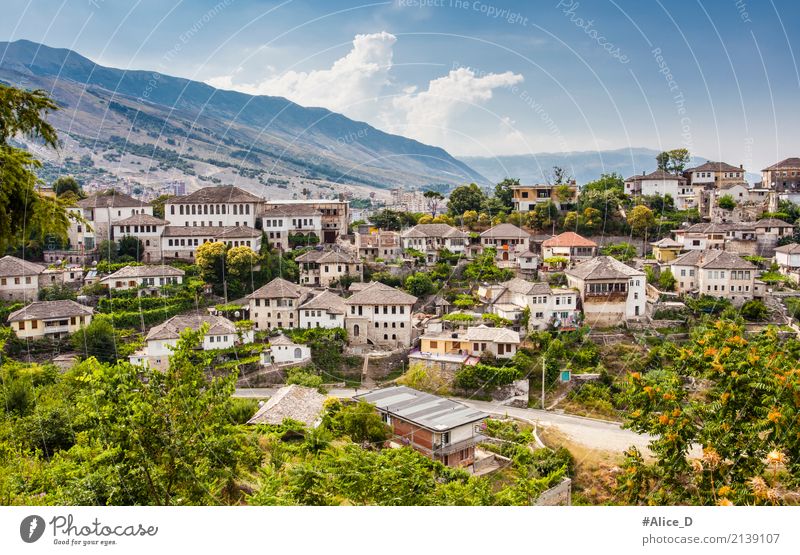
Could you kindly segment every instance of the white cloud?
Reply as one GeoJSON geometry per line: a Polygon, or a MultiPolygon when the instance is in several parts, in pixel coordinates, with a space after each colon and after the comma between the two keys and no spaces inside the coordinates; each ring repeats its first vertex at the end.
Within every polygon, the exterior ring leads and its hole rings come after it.
{"type": "MultiPolygon", "coordinates": [[[[382,129],[450,149],[462,150],[473,141],[459,133],[460,119],[469,112],[491,101],[495,90],[510,87],[523,81],[523,76],[508,71],[503,73],[478,73],[472,69],[463,67],[451,70],[447,75],[431,80],[425,89],[414,85],[393,83],[390,73],[396,36],[384,31],[379,33],[358,35],[354,38],[351,50],[344,56],[335,61],[330,68],[300,72],[292,70],[268,78],[259,83],[243,83],[241,67],[230,74],[209,79],[207,83],[218,88],[231,89],[251,94],[263,94],[285,97],[304,106],[321,106],[353,118],[363,120],[382,129]]],[[[504,127],[502,116],[493,116],[499,127],[504,127]]]]}
{"type": "Polygon", "coordinates": [[[478,105],[483,105],[492,99],[495,89],[509,87],[523,81],[523,77],[510,71],[498,74],[492,73],[478,76],[472,69],[463,67],[449,71],[449,75],[431,80],[426,90],[418,92],[408,92],[393,99],[395,122],[392,128],[403,135],[434,144],[441,144],[459,118],[478,105]]]}

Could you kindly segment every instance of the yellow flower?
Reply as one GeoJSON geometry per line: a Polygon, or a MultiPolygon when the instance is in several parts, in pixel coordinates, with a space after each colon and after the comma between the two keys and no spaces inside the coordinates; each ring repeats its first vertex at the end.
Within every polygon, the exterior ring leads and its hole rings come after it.
{"type": "Polygon", "coordinates": [[[787,459],[784,453],[779,450],[771,450],[767,455],[767,463],[771,465],[776,466],[781,465],[786,463],[787,459]]]}
{"type": "Polygon", "coordinates": [[[768,420],[769,420],[774,423],[778,423],[782,418],[782,414],[780,410],[778,408],[774,407],[770,410],[770,411],[768,415],[768,420]]]}
{"type": "Polygon", "coordinates": [[[730,500],[726,498],[721,498],[717,503],[718,506],[733,506],[734,504],[730,500]]]}
{"type": "Polygon", "coordinates": [[[733,491],[730,487],[726,485],[719,488],[717,494],[722,497],[726,497],[730,495],[733,491]]]}

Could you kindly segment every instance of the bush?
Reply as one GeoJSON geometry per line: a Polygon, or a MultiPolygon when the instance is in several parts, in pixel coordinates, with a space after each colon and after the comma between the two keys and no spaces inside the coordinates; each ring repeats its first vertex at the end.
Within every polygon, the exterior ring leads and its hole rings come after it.
{"type": "Polygon", "coordinates": [[[747,321],[762,321],[766,320],[770,312],[762,300],[754,299],[744,303],[741,308],[741,314],[747,321]]]}
{"type": "Polygon", "coordinates": [[[449,391],[447,379],[438,368],[428,367],[421,363],[416,363],[411,365],[405,374],[396,380],[397,384],[404,385],[419,390],[441,395],[448,395],[449,391]]]}
{"type": "Polygon", "coordinates": [[[455,374],[454,383],[455,386],[466,390],[473,390],[481,388],[492,388],[510,384],[522,377],[522,372],[515,366],[498,367],[479,363],[471,366],[464,366],[455,374]]]}
{"type": "Polygon", "coordinates": [[[295,367],[287,369],[287,378],[286,383],[289,385],[294,384],[320,390],[322,389],[323,380],[321,376],[317,374],[311,369],[307,367],[295,367]]]}

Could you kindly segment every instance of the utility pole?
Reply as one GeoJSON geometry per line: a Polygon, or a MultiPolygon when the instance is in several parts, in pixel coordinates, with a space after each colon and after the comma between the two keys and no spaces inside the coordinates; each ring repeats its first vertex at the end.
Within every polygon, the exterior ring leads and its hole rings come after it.
{"type": "Polygon", "coordinates": [[[542,358],[542,372],[541,395],[541,409],[544,410],[545,408],[545,388],[546,366],[546,361],[544,355],[542,358]]]}

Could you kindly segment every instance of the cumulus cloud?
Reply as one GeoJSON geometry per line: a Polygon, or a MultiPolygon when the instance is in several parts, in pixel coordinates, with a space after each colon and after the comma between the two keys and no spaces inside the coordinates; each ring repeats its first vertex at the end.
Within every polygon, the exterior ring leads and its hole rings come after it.
{"type": "MultiPolygon", "coordinates": [[[[390,73],[393,61],[393,48],[398,38],[386,31],[378,33],[356,35],[349,52],[334,62],[330,68],[307,71],[289,71],[268,78],[258,83],[242,83],[241,68],[230,74],[209,79],[208,83],[215,87],[236,90],[251,94],[282,96],[305,106],[321,106],[353,118],[363,120],[389,132],[398,133],[424,142],[458,150],[459,135],[457,131],[459,119],[476,106],[488,103],[493,97],[495,90],[512,86],[523,81],[523,76],[508,71],[501,73],[479,73],[472,69],[463,67],[451,70],[447,75],[431,80],[426,87],[393,83],[390,73]]],[[[498,125],[502,125],[502,117],[497,115],[498,125]]]]}
{"type": "Polygon", "coordinates": [[[392,99],[398,121],[393,127],[398,132],[425,142],[440,144],[454,122],[468,111],[491,100],[496,89],[509,87],[523,81],[523,77],[509,71],[497,74],[477,75],[473,69],[461,67],[450,71],[448,75],[430,81],[426,90],[418,92],[407,92],[392,99]]]}

